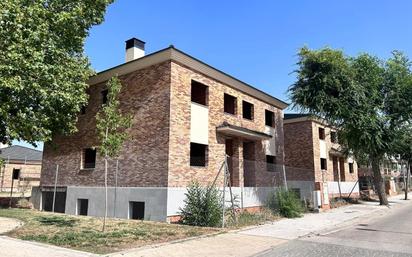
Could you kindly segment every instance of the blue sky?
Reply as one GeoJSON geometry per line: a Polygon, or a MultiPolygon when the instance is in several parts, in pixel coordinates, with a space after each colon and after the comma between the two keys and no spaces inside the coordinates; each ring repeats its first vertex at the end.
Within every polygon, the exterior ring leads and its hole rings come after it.
{"type": "Polygon", "coordinates": [[[287,101],[286,89],[294,82],[295,64],[297,60],[296,54],[299,48],[306,45],[311,48],[319,48],[325,46],[343,49],[347,54],[354,55],[364,51],[386,59],[394,49],[401,50],[411,57],[412,47],[412,22],[411,15],[412,1],[349,0],[343,1],[277,1],[215,0],[201,1],[189,0],[183,1],[137,0],[118,0],[109,7],[103,24],[93,27],[87,40],[85,50],[90,59],[93,68],[97,71],[101,71],[124,62],[124,41],[132,37],[136,37],[146,42],[146,53],[150,53],[166,47],[172,44],[179,49],[274,96],[287,101]]]}

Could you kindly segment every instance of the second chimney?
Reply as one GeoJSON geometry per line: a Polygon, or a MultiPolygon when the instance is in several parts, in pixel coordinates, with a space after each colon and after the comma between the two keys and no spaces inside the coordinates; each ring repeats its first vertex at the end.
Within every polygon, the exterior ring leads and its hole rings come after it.
{"type": "Polygon", "coordinates": [[[139,58],[143,57],[145,54],[145,42],[142,41],[136,38],[132,38],[126,41],[126,62],[132,61],[139,58]]]}

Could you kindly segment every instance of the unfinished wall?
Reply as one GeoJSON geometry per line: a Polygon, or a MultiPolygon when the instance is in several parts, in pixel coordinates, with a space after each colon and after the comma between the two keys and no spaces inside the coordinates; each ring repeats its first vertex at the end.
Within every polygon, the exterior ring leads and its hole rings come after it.
{"type": "MultiPolygon", "coordinates": [[[[283,112],[279,109],[263,102],[221,83],[178,64],[172,61],[171,68],[171,90],[170,113],[171,120],[170,127],[170,136],[169,175],[168,182],[170,187],[186,187],[192,180],[197,180],[203,184],[211,183],[214,179],[224,159],[225,153],[225,136],[216,133],[216,127],[221,125],[225,122],[238,126],[262,132],[265,132],[265,109],[273,111],[276,117],[276,133],[274,136],[277,143],[276,148],[277,161],[279,164],[283,163],[283,112]],[[191,167],[189,162],[190,158],[191,84],[192,79],[209,86],[208,103],[209,122],[208,143],[209,150],[207,167],[191,167]],[[227,93],[237,98],[237,114],[235,115],[224,113],[224,93],[227,93]],[[242,118],[242,100],[248,101],[254,105],[254,120],[250,121],[242,118]]],[[[236,137],[234,140],[235,149],[233,158],[237,160],[238,173],[233,175],[239,185],[243,185],[243,144],[236,137]]],[[[256,186],[268,186],[272,185],[274,174],[263,169],[257,169],[256,176],[256,186]]],[[[265,158],[265,150],[262,142],[256,142],[256,161],[260,161],[264,166],[265,158]]],[[[222,179],[218,179],[219,185],[222,185],[222,179]]]]}
{"type": "Polygon", "coordinates": [[[40,162],[30,163],[32,162],[27,162],[26,164],[17,162],[18,163],[14,163],[10,162],[12,163],[7,164],[3,167],[1,167],[0,186],[0,191],[10,191],[11,189],[13,169],[20,169],[20,178],[15,180],[13,186],[13,191],[25,191],[29,190],[33,186],[38,186],[40,182],[41,164],[40,162]]]}
{"type": "MultiPolygon", "coordinates": [[[[169,113],[170,85],[170,62],[164,62],[120,77],[123,87],[120,96],[120,107],[123,113],[133,114],[132,127],[128,131],[129,137],[122,148],[119,159],[118,186],[123,187],[156,187],[167,186],[168,155],[169,147],[169,113]]],[[[102,156],[97,155],[96,166],[93,170],[80,170],[82,149],[98,145],[95,130],[95,115],[101,107],[102,101],[101,91],[105,89],[105,83],[91,86],[88,91],[90,98],[85,114],[79,116],[77,127],[79,131],[71,136],[56,136],[52,142],[47,142],[44,147],[41,186],[53,186],[56,164],[59,164],[59,175],[57,184],[64,186],[89,186],[100,187],[104,185],[104,162],[102,156]]],[[[108,183],[110,187],[115,185],[115,161],[109,161],[108,183]]]]}
{"type": "Polygon", "coordinates": [[[314,181],[315,177],[314,170],[315,165],[314,160],[313,136],[312,127],[312,121],[300,121],[302,122],[286,123],[284,124],[285,160],[286,169],[287,173],[287,180],[298,181],[314,181]]]}

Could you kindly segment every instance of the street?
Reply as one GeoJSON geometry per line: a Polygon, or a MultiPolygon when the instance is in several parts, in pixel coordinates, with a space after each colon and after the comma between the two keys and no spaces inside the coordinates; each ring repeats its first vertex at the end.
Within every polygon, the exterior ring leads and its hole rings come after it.
{"type": "Polygon", "coordinates": [[[412,205],[408,204],[393,210],[388,208],[387,212],[379,214],[377,218],[373,215],[357,220],[356,223],[337,231],[326,231],[316,235],[308,236],[293,240],[256,255],[257,256],[273,257],[282,256],[292,257],[309,256],[317,257],[324,256],[335,256],[344,257],[348,256],[401,257],[412,256],[412,205]]]}

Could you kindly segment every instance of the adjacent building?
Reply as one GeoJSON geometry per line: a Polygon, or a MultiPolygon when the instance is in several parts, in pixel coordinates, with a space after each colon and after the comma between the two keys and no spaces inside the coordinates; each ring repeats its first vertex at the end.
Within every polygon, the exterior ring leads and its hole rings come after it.
{"type": "Polygon", "coordinates": [[[346,158],[339,143],[336,130],[317,118],[306,114],[284,114],[284,132],[286,177],[290,188],[295,188],[300,194],[302,198],[317,202],[318,206],[328,207],[331,198],[350,195],[355,196],[359,195],[359,187],[357,183],[358,177],[358,168],[354,158],[346,158]]]}
{"type": "Polygon", "coordinates": [[[30,196],[32,186],[39,186],[42,160],[42,152],[37,150],[17,145],[9,146],[2,145],[4,146],[0,150],[0,160],[2,160],[3,164],[0,168],[0,192],[9,192],[11,191],[20,193],[19,196],[23,195],[30,196]]]}
{"type": "MultiPolygon", "coordinates": [[[[278,167],[283,165],[284,159],[283,124],[283,109],[287,107],[286,103],[247,84],[171,46],[146,56],[144,52],[144,42],[134,38],[126,41],[126,63],[99,73],[89,80],[89,102],[78,117],[78,132],[69,136],[55,136],[51,142],[45,143],[40,189],[35,201],[40,209],[51,210],[54,186],[57,186],[55,210],[71,214],[102,216],[104,212],[104,164],[102,156],[98,152],[98,143],[95,131],[95,115],[107,100],[106,81],[117,74],[123,85],[120,100],[121,112],[133,115],[132,126],[128,131],[129,136],[122,149],[119,158],[110,161],[108,179],[109,190],[108,213],[112,217],[167,221],[175,219],[184,203],[186,187],[195,180],[204,185],[213,183],[226,156],[231,177],[230,182],[242,208],[254,208],[264,205],[269,192],[282,182],[278,167]]],[[[217,186],[223,186],[223,173],[217,177],[217,186]]]]}

